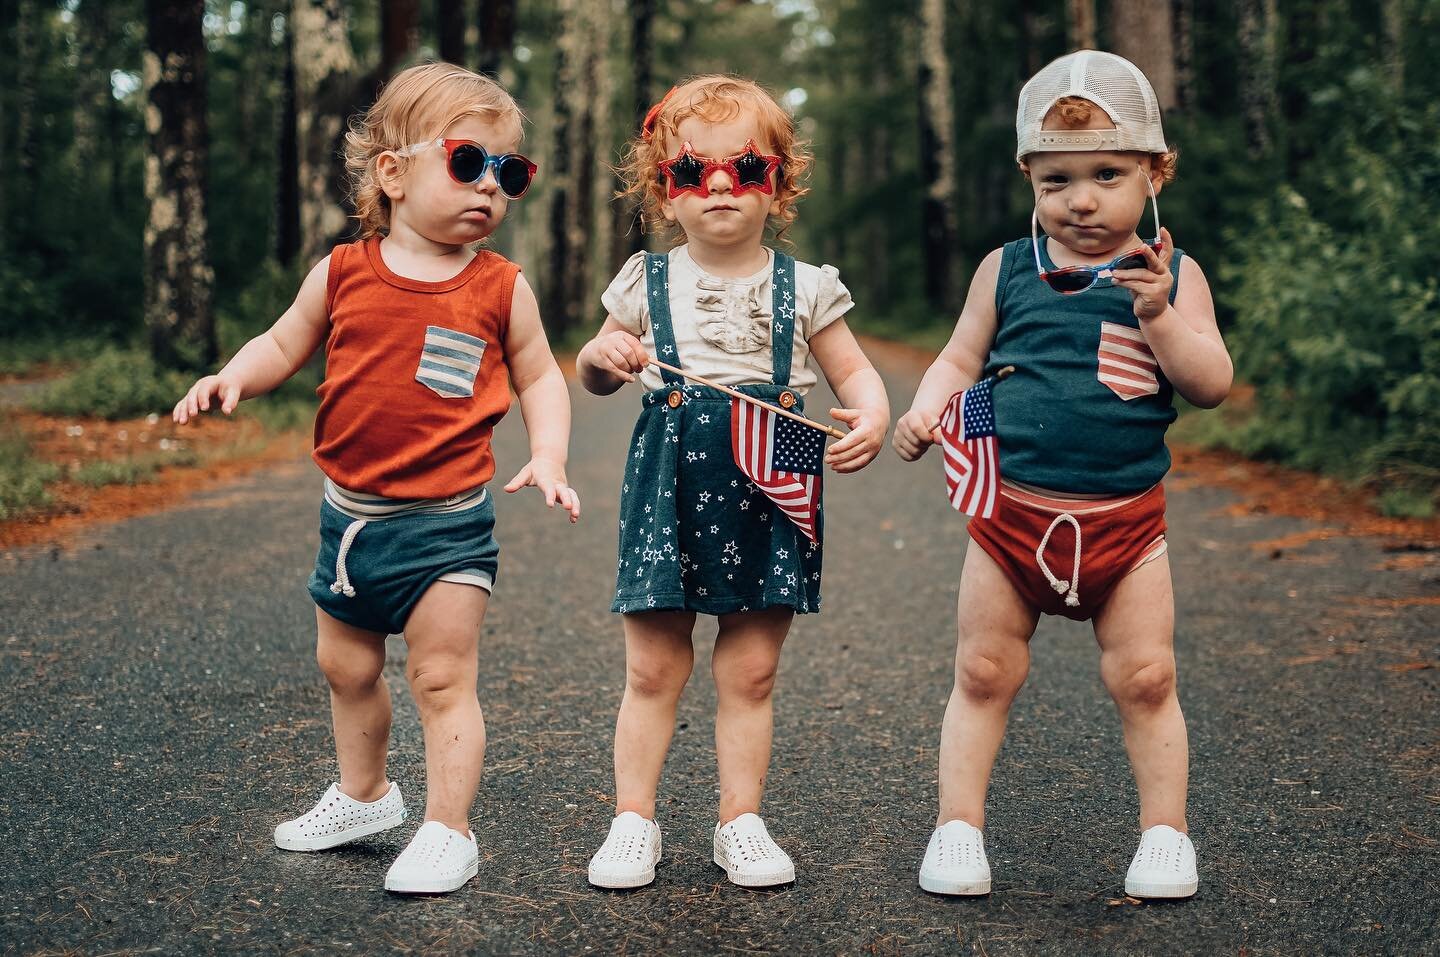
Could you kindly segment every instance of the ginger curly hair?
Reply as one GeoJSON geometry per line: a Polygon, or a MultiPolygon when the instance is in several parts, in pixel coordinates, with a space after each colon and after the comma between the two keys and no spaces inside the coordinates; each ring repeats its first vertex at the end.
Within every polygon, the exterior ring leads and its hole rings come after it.
{"type": "MultiPolygon", "coordinates": [[[[413,66],[396,75],[385,86],[375,103],[360,117],[353,118],[345,138],[344,157],[350,195],[363,239],[387,233],[390,225],[390,202],[379,182],[377,167],[380,154],[439,137],[448,127],[465,116],[478,115],[497,125],[513,123],[518,137],[523,128],[524,114],[509,93],[493,80],[452,64],[437,62],[413,66]]],[[[400,174],[404,174],[412,158],[401,156],[400,174]]]]}
{"type": "Polygon", "coordinates": [[[616,195],[630,197],[640,205],[646,227],[673,235],[678,228],[663,217],[667,194],[660,175],[660,164],[674,155],[680,148],[678,125],[685,120],[696,116],[707,122],[725,122],[747,111],[754,115],[763,145],[782,158],[776,174],[775,196],[780,209],[769,217],[776,239],[782,239],[797,215],[796,202],[810,190],[802,184],[812,161],[805,142],[797,137],[794,120],[763,87],[751,80],[728,75],[712,74],[690,77],[669,92],[648,114],[643,129],[629,144],[617,172],[626,187],[616,195]]]}

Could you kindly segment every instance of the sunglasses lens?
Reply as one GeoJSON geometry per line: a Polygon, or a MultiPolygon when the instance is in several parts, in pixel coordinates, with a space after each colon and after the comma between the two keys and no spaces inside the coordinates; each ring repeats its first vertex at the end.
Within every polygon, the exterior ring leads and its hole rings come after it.
{"type": "Polygon", "coordinates": [[[475,183],[483,177],[489,156],[483,148],[469,144],[461,144],[454,149],[450,157],[450,170],[456,180],[466,184],[475,183]]]}
{"type": "Polygon", "coordinates": [[[1113,270],[1119,270],[1142,269],[1147,268],[1147,262],[1143,254],[1138,254],[1128,256],[1114,263],[1113,270]]]}
{"type": "Polygon", "coordinates": [[[700,188],[705,165],[687,153],[669,165],[666,169],[675,190],[700,188]]]}
{"type": "Polygon", "coordinates": [[[1073,270],[1067,271],[1047,273],[1044,277],[1045,281],[1057,292],[1068,294],[1078,293],[1089,288],[1094,283],[1094,273],[1089,270],[1073,270]]]}
{"type": "Polygon", "coordinates": [[[512,153],[500,159],[496,172],[498,185],[503,193],[510,198],[517,198],[525,193],[531,183],[531,174],[529,164],[522,158],[512,153]]]}
{"type": "Polygon", "coordinates": [[[768,163],[753,151],[748,151],[735,160],[735,165],[738,175],[738,184],[742,186],[753,187],[763,186],[767,184],[768,174],[768,163]]]}

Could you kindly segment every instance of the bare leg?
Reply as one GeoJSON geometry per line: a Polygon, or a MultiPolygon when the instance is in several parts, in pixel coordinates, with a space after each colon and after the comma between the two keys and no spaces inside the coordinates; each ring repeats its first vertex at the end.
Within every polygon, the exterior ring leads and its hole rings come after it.
{"type": "Polygon", "coordinates": [[[955,682],[943,719],[939,759],[939,808],[937,826],[956,819],[983,829],[988,782],[1005,730],[1010,706],[1028,674],[1030,641],[1039,613],[1028,606],[991,557],[973,540],[968,548],[960,583],[958,605],[959,636],[955,664],[955,682]]]}
{"type": "Polygon", "coordinates": [[[427,787],[425,821],[436,820],[463,834],[469,834],[469,816],[482,773],[486,741],[483,715],[477,698],[478,638],[490,595],[476,586],[450,582],[437,582],[428,589],[406,622],[405,636],[409,649],[407,676],[421,718],[425,739],[427,787]]]}
{"type": "Polygon", "coordinates": [[[1188,745],[1186,728],[1177,693],[1173,638],[1174,606],[1168,557],[1163,555],[1130,573],[1118,584],[1094,619],[1095,633],[1101,648],[1101,674],[1119,713],[1139,795],[1141,830],[1163,823],[1187,833],[1185,812],[1188,781],[1188,745]]]}
{"type": "Polygon", "coordinates": [[[774,608],[721,616],[712,662],[712,671],[717,690],[716,749],[720,786],[719,822],[723,825],[748,812],[758,812],[770,761],[773,727],[772,695],[781,648],[789,630],[794,612],[787,608],[774,608]]]}
{"type": "Polygon", "coordinates": [[[692,612],[664,611],[624,614],[627,682],[616,723],[614,760],[617,814],[631,810],[652,821],[661,771],[672,738],[678,701],[694,665],[691,637],[696,615],[692,612]]]}
{"type": "Polygon", "coordinates": [[[361,629],[339,621],[317,608],[317,661],[330,687],[335,744],[340,772],[339,790],[355,800],[363,802],[378,800],[388,789],[385,773],[391,718],[390,692],[383,676],[386,634],[361,629]]]}

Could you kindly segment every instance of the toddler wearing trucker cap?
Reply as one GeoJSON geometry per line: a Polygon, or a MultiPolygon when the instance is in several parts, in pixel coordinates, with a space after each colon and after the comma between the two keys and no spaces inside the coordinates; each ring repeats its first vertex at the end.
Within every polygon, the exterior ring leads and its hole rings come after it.
{"type": "Polygon", "coordinates": [[[955,681],[942,726],[939,765],[939,814],[918,878],[922,889],[941,894],[988,894],[992,882],[982,838],[986,791],[1011,705],[1029,670],[1029,641],[1041,612],[1092,622],[1100,653],[1100,672],[1119,712],[1140,799],[1140,843],[1125,880],[1128,895],[1174,899],[1194,894],[1199,881],[1185,816],[1188,764],[1186,728],[1176,693],[1172,593],[1165,538],[1163,478],[1171,464],[1164,433],[1175,417],[1173,393],[1204,409],[1216,407],[1229,392],[1233,367],[1216,325],[1211,295],[1200,266],[1177,250],[1159,220],[1157,195],[1174,176],[1175,154],[1164,139],[1156,93],[1136,66],[1112,54],[1085,50],[1057,59],[1029,80],[1019,95],[1016,160],[1035,193],[1030,235],[991,252],[978,267],[953,335],[922,380],[911,408],[897,423],[894,447],[909,462],[925,454],[949,396],[1010,364],[1017,371],[992,392],[1002,478],[994,516],[974,519],[960,583],[955,681]]]}

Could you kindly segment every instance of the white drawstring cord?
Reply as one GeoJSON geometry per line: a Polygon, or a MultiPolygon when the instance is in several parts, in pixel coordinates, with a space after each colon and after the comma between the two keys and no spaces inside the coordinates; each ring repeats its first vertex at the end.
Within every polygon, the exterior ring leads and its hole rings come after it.
{"type": "Polygon", "coordinates": [[[1065,602],[1067,606],[1075,607],[1079,605],[1078,589],[1081,555],[1081,533],[1079,524],[1075,517],[1068,513],[1059,513],[1052,522],[1043,537],[1035,554],[1038,566],[1053,589],[1058,593],[1066,595],[1065,602]],[[1045,562],[1044,553],[1052,533],[1063,522],[1067,522],[1075,528],[1075,541],[1072,580],[1058,580],[1045,562]]]}
{"type": "Polygon", "coordinates": [[[337,554],[335,569],[336,580],[330,587],[331,593],[338,594],[342,593],[348,598],[355,597],[356,591],[349,579],[346,564],[346,558],[349,550],[360,530],[367,524],[366,520],[361,519],[350,522],[343,535],[337,554]]]}

